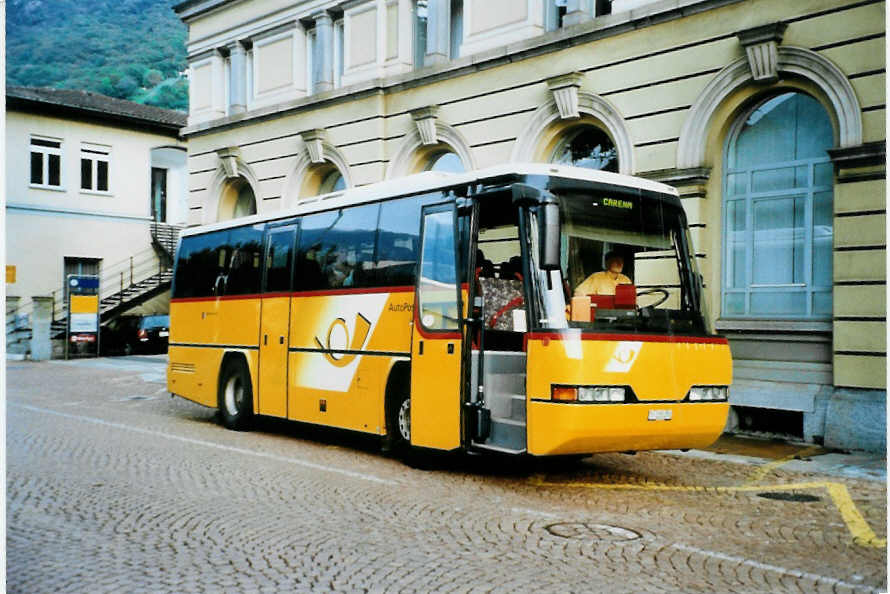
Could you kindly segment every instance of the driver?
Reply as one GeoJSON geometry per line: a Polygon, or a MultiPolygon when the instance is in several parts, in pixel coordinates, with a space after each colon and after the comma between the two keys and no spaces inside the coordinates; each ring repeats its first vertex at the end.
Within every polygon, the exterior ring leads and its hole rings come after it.
{"type": "Polygon", "coordinates": [[[616,291],[616,286],[620,284],[632,284],[632,280],[622,273],[624,262],[623,257],[618,253],[614,251],[609,251],[605,256],[605,270],[591,274],[581,283],[575,288],[574,296],[597,295],[615,295],[616,291]]]}

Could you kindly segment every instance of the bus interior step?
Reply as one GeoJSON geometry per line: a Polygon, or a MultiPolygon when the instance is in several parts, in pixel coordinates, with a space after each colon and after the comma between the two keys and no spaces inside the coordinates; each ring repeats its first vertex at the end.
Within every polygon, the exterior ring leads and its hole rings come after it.
{"type": "Polygon", "coordinates": [[[499,418],[493,416],[491,420],[491,432],[489,437],[486,441],[486,445],[491,445],[515,451],[526,450],[526,426],[525,422],[506,418],[499,418]]]}

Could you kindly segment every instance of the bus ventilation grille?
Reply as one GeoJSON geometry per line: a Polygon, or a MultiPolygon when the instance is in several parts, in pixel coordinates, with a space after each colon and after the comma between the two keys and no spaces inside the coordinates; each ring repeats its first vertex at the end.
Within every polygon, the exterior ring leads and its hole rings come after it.
{"type": "Polygon", "coordinates": [[[170,371],[178,373],[195,374],[195,365],[190,363],[177,363],[175,362],[170,364],[170,371]]]}

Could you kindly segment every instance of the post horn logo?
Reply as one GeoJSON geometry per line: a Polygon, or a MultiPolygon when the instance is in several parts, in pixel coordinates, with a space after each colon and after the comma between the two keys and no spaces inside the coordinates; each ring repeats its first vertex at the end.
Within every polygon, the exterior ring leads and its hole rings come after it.
{"type": "Polygon", "coordinates": [[[326,351],[324,355],[328,362],[339,368],[349,365],[363,348],[368,337],[371,326],[371,322],[358,312],[355,323],[355,333],[350,342],[348,326],[343,318],[336,318],[331,324],[327,332],[325,344],[316,336],[315,341],[318,347],[326,351]]]}

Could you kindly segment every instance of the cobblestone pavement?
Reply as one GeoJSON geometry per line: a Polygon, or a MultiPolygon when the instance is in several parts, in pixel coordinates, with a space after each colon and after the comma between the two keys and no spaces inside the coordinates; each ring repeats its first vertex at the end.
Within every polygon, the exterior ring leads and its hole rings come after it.
{"type": "Polygon", "coordinates": [[[120,360],[7,364],[7,589],[12,592],[390,591],[555,592],[621,591],[748,592],[872,592],[886,589],[886,483],[788,472],[778,463],[754,475],[751,466],[658,453],[594,456],[581,461],[519,461],[465,456],[436,461],[435,469],[418,470],[381,454],[372,438],[266,419],[251,433],[230,432],[216,424],[213,411],[168,396],[163,385],[163,358],[133,357],[120,360]],[[768,493],[805,501],[763,498],[768,493]]]}

